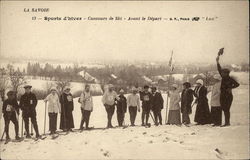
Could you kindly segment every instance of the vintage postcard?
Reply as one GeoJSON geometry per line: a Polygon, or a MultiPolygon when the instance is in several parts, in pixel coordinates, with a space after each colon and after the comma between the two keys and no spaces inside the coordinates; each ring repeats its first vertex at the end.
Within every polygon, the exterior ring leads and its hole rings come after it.
{"type": "Polygon", "coordinates": [[[0,35],[0,142],[0,159],[7,160],[17,159],[21,160],[36,159],[50,160],[81,159],[249,159],[249,0],[235,1],[79,1],[8,1],[2,0],[0,4],[0,35]]]}

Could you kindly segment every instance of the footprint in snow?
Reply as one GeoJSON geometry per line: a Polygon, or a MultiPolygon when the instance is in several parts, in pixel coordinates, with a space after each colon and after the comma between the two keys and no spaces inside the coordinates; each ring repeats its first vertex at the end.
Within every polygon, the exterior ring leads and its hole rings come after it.
{"type": "Polygon", "coordinates": [[[196,133],[194,132],[192,132],[191,135],[196,135],[196,133]]]}
{"type": "Polygon", "coordinates": [[[144,135],[145,135],[148,133],[146,132],[141,133],[144,135]]]}
{"type": "Polygon", "coordinates": [[[182,144],[185,142],[183,141],[178,142],[181,144],[182,144]]]}
{"type": "Polygon", "coordinates": [[[132,142],[132,140],[129,140],[128,143],[132,142]]]}
{"type": "Polygon", "coordinates": [[[165,143],[169,141],[169,140],[164,139],[163,142],[165,143]]]}
{"type": "Polygon", "coordinates": [[[151,140],[148,142],[151,144],[154,142],[151,140]]]}
{"type": "Polygon", "coordinates": [[[111,155],[109,151],[107,151],[102,154],[106,157],[110,157],[111,155]]]}

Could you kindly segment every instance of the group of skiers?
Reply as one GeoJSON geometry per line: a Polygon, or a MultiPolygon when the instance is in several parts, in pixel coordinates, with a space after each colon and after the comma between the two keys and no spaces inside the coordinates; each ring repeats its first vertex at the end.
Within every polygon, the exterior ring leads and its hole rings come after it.
{"type": "MultiPolygon", "coordinates": [[[[208,92],[201,79],[197,79],[195,88],[191,90],[191,84],[188,82],[183,83],[181,95],[178,89],[180,87],[176,84],[173,84],[168,92],[168,95],[170,99],[168,116],[166,124],[182,125],[181,124],[187,125],[190,124],[190,120],[189,116],[192,112],[192,107],[195,102],[197,104],[194,121],[199,125],[212,124],[215,126],[220,126],[222,122],[222,111],[224,111],[225,117],[225,122],[224,126],[230,125],[230,108],[233,100],[232,89],[238,87],[239,85],[236,81],[229,76],[230,71],[227,69],[222,69],[219,63],[219,56],[216,58],[219,75],[215,75],[214,77],[217,81],[212,90],[211,99],[211,113],[209,108],[207,94],[208,92]],[[195,96],[195,101],[193,104],[194,98],[195,96]]],[[[149,126],[149,117],[151,116],[156,126],[157,125],[163,125],[161,111],[163,108],[164,101],[160,92],[157,92],[157,88],[154,86],[150,88],[147,84],[144,86],[143,90],[135,87],[132,88],[132,93],[125,97],[123,89],[120,89],[119,94],[116,93],[113,85],[109,85],[107,90],[102,97],[102,102],[107,113],[107,128],[112,128],[112,117],[116,108],[118,124],[120,126],[124,125],[125,114],[128,108],[131,126],[135,126],[135,120],[138,112],[142,109],[141,120],[142,126],[149,126]],[[151,111],[154,113],[152,117],[151,111]]],[[[30,118],[37,138],[41,137],[39,133],[36,116],[37,99],[35,94],[31,92],[32,85],[24,85],[25,92],[21,97],[19,105],[17,101],[15,92],[11,91],[7,93],[7,98],[3,103],[3,107],[2,111],[5,122],[5,127],[6,139],[10,139],[9,134],[9,124],[11,120],[15,126],[16,140],[20,139],[18,121],[19,109],[22,109],[22,116],[25,126],[26,134],[26,138],[30,138],[29,123],[30,118]]],[[[57,117],[60,112],[60,129],[66,132],[71,131],[74,127],[75,129],[73,115],[74,106],[73,97],[68,86],[65,86],[62,94],[58,96],[56,88],[52,88],[50,93],[44,100],[47,107],[48,105],[49,126],[50,134],[55,134],[57,129],[57,117]]],[[[89,129],[89,122],[91,113],[93,110],[93,100],[90,88],[90,85],[86,84],[84,90],[78,100],[81,107],[82,118],[80,124],[80,130],[84,130],[83,126],[85,122],[85,129],[89,129]]]]}

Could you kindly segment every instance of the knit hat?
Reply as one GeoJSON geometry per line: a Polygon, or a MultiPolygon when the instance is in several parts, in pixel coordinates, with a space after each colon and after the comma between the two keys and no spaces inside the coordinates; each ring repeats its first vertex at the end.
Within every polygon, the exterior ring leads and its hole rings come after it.
{"type": "Polygon", "coordinates": [[[198,84],[199,84],[203,85],[204,83],[202,79],[199,79],[195,82],[198,84]]]}

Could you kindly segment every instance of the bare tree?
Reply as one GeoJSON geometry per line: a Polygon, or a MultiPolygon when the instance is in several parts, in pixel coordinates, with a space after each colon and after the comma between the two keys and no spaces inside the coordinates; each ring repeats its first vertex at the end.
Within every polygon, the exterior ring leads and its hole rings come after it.
{"type": "Polygon", "coordinates": [[[63,92],[63,90],[66,86],[70,86],[70,82],[69,81],[65,81],[61,80],[62,81],[58,81],[56,82],[57,88],[59,94],[60,96],[63,92]]]}
{"type": "Polygon", "coordinates": [[[18,90],[20,86],[26,83],[25,77],[22,72],[21,72],[18,70],[14,70],[13,66],[12,65],[8,65],[7,67],[8,71],[8,73],[10,81],[13,91],[15,91],[17,93],[18,90]]]}
{"type": "Polygon", "coordinates": [[[0,95],[2,99],[3,100],[4,100],[4,96],[7,88],[8,88],[9,80],[8,78],[6,69],[2,68],[0,70],[0,95]]]}

